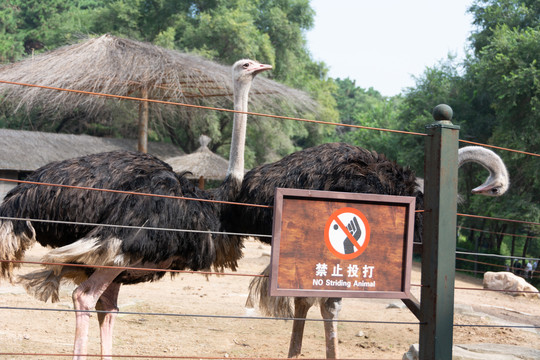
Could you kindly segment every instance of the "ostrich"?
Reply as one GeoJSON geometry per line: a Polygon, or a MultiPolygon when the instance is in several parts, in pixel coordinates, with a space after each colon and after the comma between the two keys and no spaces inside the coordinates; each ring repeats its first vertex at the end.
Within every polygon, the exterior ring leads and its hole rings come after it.
{"type": "Polygon", "coordinates": [[[501,158],[492,151],[486,148],[478,146],[468,146],[459,149],[458,163],[458,167],[469,162],[475,162],[480,164],[488,170],[489,175],[483,184],[471,190],[472,194],[479,194],[489,196],[502,196],[508,189],[510,184],[507,170],[501,158]]]}
{"type": "MultiPolygon", "coordinates": [[[[58,301],[58,292],[61,280],[70,280],[77,284],[72,296],[76,315],[76,323],[73,359],[86,359],[90,309],[98,310],[102,357],[110,360],[112,352],[112,330],[117,309],[117,298],[121,284],[132,284],[160,279],[166,273],[140,270],[125,270],[114,268],[91,268],[96,265],[118,267],[198,270],[211,268],[222,269],[226,267],[235,270],[243,249],[242,240],[215,233],[222,229],[217,205],[208,202],[95,191],[83,192],[77,189],[52,187],[25,183],[17,186],[7,194],[0,208],[0,216],[32,219],[61,220],[81,224],[48,223],[29,220],[0,220],[0,258],[9,262],[2,262],[0,275],[13,281],[14,264],[8,261],[22,259],[25,251],[35,242],[53,248],[44,257],[44,262],[89,265],[89,267],[77,267],[66,265],[47,265],[45,269],[22,276],[21,281],[29,293],[43,301],[58,301]],[[159,231],[156,227],[182,229],[188,232],[159,231]],[[108,227],[94,224],[126,225],[131,227],[108,227]]],[[[220,188],[212,194],[200,190],[180,174],[174,173],[169,165],[150,155],[136,152],[122,151],[95,154],[49,164],[35,171],[27,180],[36,182],[97,188],[200,199],[216,198],[226,200],[232,199],[239,188],[244,174],[244,149],[247,114],[235,112],[228,173],[220,188]]],[[[255,75],[272,67],[250,60],[240,60],[232,66],[234,89],[234,108],[238,111],[247,112],[249,88],[255,75]]]]}
{"type": "MultiPolygon", "coordinates": [[[[416,208],[423,208],[423,185],[410,169],[404,168],[386,159],[384,155],[358,147],[342,143],[330,143],[296,152],[274,163],[260,166],[249,171],[244,178],[237,202],[270,205],[274,204],[274,191],[276,187],[380,194],[416,197],[416,208]]],[[[304,324],[307,313],[310,307],[316,304],[320,305],[321,315],[325,319],[326,351],[327,358],[338,358],[337,339],[337,316],[341,307],[341,298],[294,298],[294,314],[288,297],[268,297],[268,276],[252,279],[247,305],[252,308],[256,298],[259,297],[259,306],[264,313],[279,317],[290,317],[294,315],[293,328],[288,357],[300,357],[304,324]]],[[[502,160],[492,151],[479,147],[466,147],[459,150],[459,165],[471,161],[479,162],[490,171],[490,175],[483,185],[474,189],[475,193],[490,195],[502,195],[508,188],[508,176],[502,160]]],[[[235,231],[244,233],[271,234],[273,212],[267,208],[243,206],[231,206],[230,211],[224,212],[223,223],[236,227],[235,231]],[[235,224],[235,219],[243,219],[235,224]]],[[[416,241],[421,241],[422,213],[416,213],[414,234],[416,241]]],[[[262,273],[268,275],[269,267],[262,273]]],[[[260,239],[268,243],[270,239],[260,239]]]]}
{"type": "MultiPolygon", "coordinates": [[[[477,194],[487,196],[501,196],[508,190],[510,183],[509,178],[505,164],[499,156],[492,151],[486,148],[478,146],[469,146],[458,149],[458,168],[466,163],[473,162],[481,165],[490,173],[483,184],[471,190],[471,194],[477,194]]],[[[419,190],[423,193],[424,191],[424,178],[417,177],[416,181],[419,190]]],[[[458,204],[463,201],[460,195],[458,193],[458,204]]]]}

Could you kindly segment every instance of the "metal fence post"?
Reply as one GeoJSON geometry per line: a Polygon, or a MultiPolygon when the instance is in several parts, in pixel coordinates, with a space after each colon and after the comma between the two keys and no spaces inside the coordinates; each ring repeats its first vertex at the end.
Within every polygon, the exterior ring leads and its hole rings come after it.
{"type": "Polygon", "coordinates": [[[422,253],[422,281],[421,298],[419,350],[420,359],[425,360],[452,360],[455,268],[456,234],[458,142],[459,128],[451,123],[452,109],[446,105],[438,105],[433,111],[435,122],[426,126],[428,136],[425,144],[424,225],[422,253]]]}

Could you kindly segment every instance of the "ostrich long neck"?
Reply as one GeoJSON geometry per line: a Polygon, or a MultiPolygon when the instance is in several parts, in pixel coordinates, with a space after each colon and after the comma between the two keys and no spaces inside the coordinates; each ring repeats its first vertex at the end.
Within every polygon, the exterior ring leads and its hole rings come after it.
{"type": "MultiPolygon", "coordinates": [[[[229,165],[226,177],[219,190],[218,195],[219,200],[225,200],[232,201],[239,191],[244,175],[244,157],[246,133],[247,121],[247,114],[234,112],[233,125],[229,161],[229,165]]],[[[235,81],[234,88],[234,111],[246,112],[248,108],[248,96],[251,85],[251,82],[239,82],[235,81]]]]}
{"type": "MultiPolygon", "coordinates": [[[[240,183],[242,182],[244,175],[244,156],[247,121],[247,114],[234,112],[234,116],[230,151],[229,166],[227,176],[232,178],[240,183]]],[[[243,112],[247,112],[248,108],[248,96],[251,85],[251,82],[245,83],[235,84],[234,99],[234,110],[243,112]]]]}
{"type": "Polygon", "coordinates": [[[460,148],[458,159],[458,167],[459,167],[468,162],[474,162],[478,163],[488,170],[490,174],[488,180],[485,182],[488,182],[494,178],[500,176],[507,177],[507,173],[506,168],[498,156],[492,156],[490,151],[484,148],[480,147],[472,146],[460,148]]]}

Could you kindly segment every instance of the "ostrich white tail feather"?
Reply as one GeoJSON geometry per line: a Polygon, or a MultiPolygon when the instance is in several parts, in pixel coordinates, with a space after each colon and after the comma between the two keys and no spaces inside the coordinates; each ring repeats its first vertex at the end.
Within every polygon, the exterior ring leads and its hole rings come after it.
{"type": "Polygon", "coordinates": [[[8,279],[12,284],[13,280],[13,269],[20,266],[20,264],[11,261],[18,261],[23,259],[25,251],[36,242],[35,231],[30,222],[28,220],[26,223],[28,231],[24,232],[19,235],[15,234],[12,221],[0,221],[0,259],[5,260],[1,264],[0,270],[1,268],[0,276],[8,279]]]}
{"type": "Polygon", "coordinates": [[[118,238],[113,238],[107,241],[102,241],[97,238],[83,238],[71,244],[51,250],[41,259],[45,263],[50,263],[50,265],[44,265],[46,269],[19,276],[19,281],[25,288],[27,292],[42,301],[48,301],[57,302],[59,299],[59,289],[60,285],[63,280],[69,280],[78,285],[88,277],[87,268],[69,266],[69,264],[82,264],[102,266],[126,266],[127,264],[121,251],[121,242],[118,238]]]}
{"type": "Polygon", "coordinates": [[[54,249],[47,253],[43,258],[43,262],[58,263],[72,263],[94,265],[123,266],[127,265],[121,250],[121,240],[117,238],[103,239],[92,237],[90,238],[83,238],[75,242],[65,246],[54,249]]]}

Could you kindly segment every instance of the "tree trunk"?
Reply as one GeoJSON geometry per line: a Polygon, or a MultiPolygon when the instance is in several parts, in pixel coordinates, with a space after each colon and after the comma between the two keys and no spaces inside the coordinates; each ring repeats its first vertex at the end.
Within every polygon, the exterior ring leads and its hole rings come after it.
{"type": "MultiPolygon", "coordinates": [[[[511,255],[510,262],[510,271],[515,274],[519,273],[518,272],[514,265],[515,262],[513,258],[515,254],[515,248],[516,236],[514,235],[512,237],[511,246],[511,250],[510,257],[511,255]]],[[[512,235],[513,234],[515,234],[517,230],[517,226],[514,224],[512,231],[512,235]]]]}
{"type": "Polygon", "coordinates": [[[496,253],[499,254],[500,254],[501,250],[501,246],[504,239],[504,235],[502,233],[506,232],[507,226],[507,224],[503,224],[499,232],[500,233],[496,235],[496,253]]]}
{"type": "MultiPolygon", "coordinates": [[[[511,257],[514,257],[515,250],[515,246],[516,236],[512,236],[511,249],[511,257]]],[[[516,225],[514,225],[512,231],[513,234],[515,234],[517,230],[516,227],[516,225]]]]}
{"type": "MultiPolygon", "coordinates": [[[[528,246],[529,248],[530,239],[531,238],[527,237],[525,238],[525,242],[523,250],[522,257],[525,258],[527,256],[528,246]]],[[[523,258],[522,263],[522,268],[525,268],[526,264],[526,260],[524,259],[523,258]]],[[[529,235],[529,232],[526,233],[529,235]]]]}

